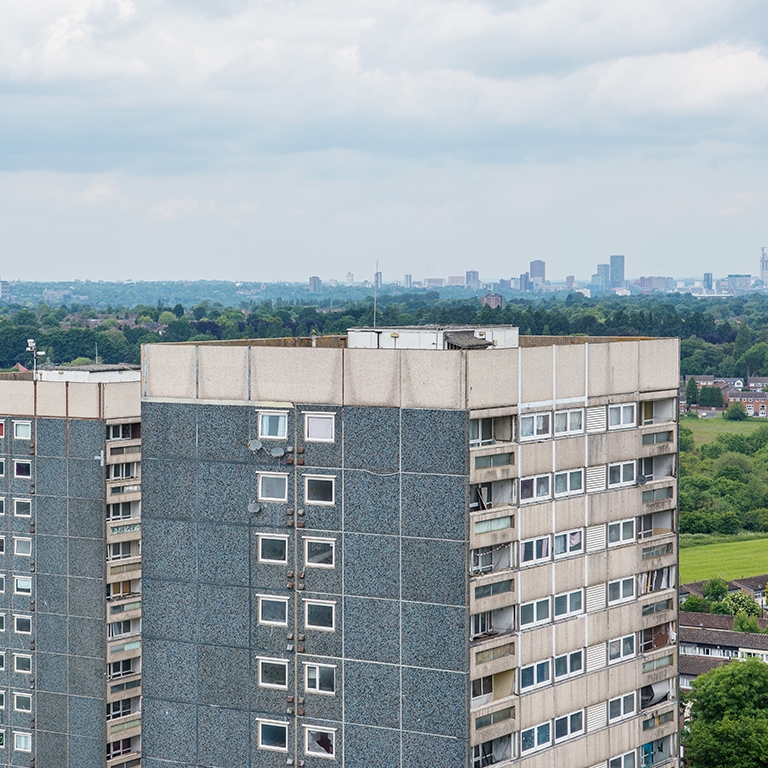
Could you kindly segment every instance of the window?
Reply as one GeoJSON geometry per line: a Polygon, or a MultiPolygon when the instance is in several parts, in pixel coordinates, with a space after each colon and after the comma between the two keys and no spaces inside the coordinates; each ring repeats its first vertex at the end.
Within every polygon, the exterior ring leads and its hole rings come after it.
{"type": "Polygon", "coordinates": [[[32,434],[32,425],[30,421],[14,421],[13,424],[14,439],[31,440],[32,434]]]}
{"type": "Polygon", "coordinates": [[[14,748],[16,751],[27,752],[32,752],[32,743],[31,734],[20,732],[14,732],[14,748]]]}
{"type": "Polygon", "coordinates": [[[306,538],[304,542],[305,551],[304,555],[305,567],[312,568],[334,568],[335,564],[335,539],[322,539],[306,538]]]}
{"type": "Polygon", "coordinates": [[[133,663],[133,659],[125,659],[125,660],[114,662],[108,665],[108,679],[112,680],[134,674],[133,663]]]}
{"type": "Polygon", "coordinates": [[[509,707],[478,717],[475,720],[475,725],[476,729],[479,729],[511,719],[514,715],[514,708],[509,707]]]}
{"type": "Polygon", "coordinates": [[[555,733],[555,741],[560,741],[577,735],[583,733],[584,729],[584,722],[583,711],[579,711],[556,719],[554,727],[555,733]]]}
{"type": "Polygon", "coordinates": [[[547,684],[550,682],[550,671],[551,667],[549,658],[547,660],[521,668],[520,673],[520,687],[521,691],[531,687],[547,684]]]}
{"type": "Polygon", "coordinates": [[[305,500],[307,504],[319,504],[330,505],[334,503],[335,497],[335,478],[327,476],[305,476],[305,500]]]}
{"type": "Polygon", "coordinates": [[[3,691],[0,691],[0,710],[4,709],[5,707],[5,695],[3,691]]]}
{"type": "Polygon", "coordinates": [[[472,550],[472,567],[471,571],[472,575],[490,572],[493,570],[493,547],[489,546],[472,550]]]}
{"type": "Polygon", "coordinates": [[[561,656],[555,657],[554,664],[555,678],[558,679],[579,674],[583,672],[583,651],[579,650],[561,656]]]}
{"type": "Polygon", "coordinates": [[[31,634],[31,616],[18,616],[17,614],[14,618],[14,631],[19,634],[31,634]]]}
{"type": "Polygon", "coordinates": [[[551,723],[547,722],[532,728],[521,731],[521,753],[527,752],[543,748],[547,746],[551,743],[551,723]]]}
{"type": "Polygon", "coordinates": [[[335,602],[327,601],[305,601],[305,628],[323,631],[335,631],[335,602]]]}
{"type": "Polygon", "coordinates": [[[666,487],[653,489],[642,492],[642,502],[645,503],[671,498],[673,494],[673,489],[670,485],[666,487]]]}
{"type": "Polygon", "coordinates": [[[478,664],[482,664],[514,654],[514,643],[508,643],[490,649],[476,652],[475,657],[475,662],[478,664]]]}
{"type": "Polygon", "coordinates": [[[653,614],[666,611],[672,608],[672,598],[647,604],[642,606],[642,616],[652,615],[653,614]]]}
{"type": "Polygon", "coordinates": [[[472,637],[474,637],[488,633],[493,631],[493,611],[485,611],[477,614],[473,614],[471,618],[472,628],[472,637]]]}
{"type": "Polygon", "coordinates": [[[258,745],[259,749],[287,752],[288,734],[288,724],[284,722],[280,722],[259,720],[258,735],[258,745]]]}
{"type": "Polygon", "coordinates": [[[5,552],[5,536],[0,536],[0,554],[4,554],[5,552]]]}
{"type": "Polygon", "coordinates": [[[17,478],[31,478],[31,461],[23,461],[15,460],[14,463],[14,476],[17,478]]]}
{"type": "Polygon", "coordinates": [[[107,744],[107,759],[132,753],[131,739],[129,738],[112,742],[107,744]]]}
{"type": "Polygon", "coordinates": [[[31,712],[32,704],[31,696],[28,694],[24,694],[14,693],[14,711],[21,712],[31,712]]]}
{"type": "Polygon", "coordinates": [[[470,419],[470,439],[469,441],[470,447],[476,447],[484,445],[491,445],[495,443],[494,435],[493,418],[482,418],[480,419],[470,419]]]}
{"type": "Polygon", "coordinates": [[[305,730],[305,754],[324,757],[333,757],[335,754],[335,729],[319,729],[314,726],[304,726],[305,730]]]}
{"type": "Polygon", "coordinates": [[[31,595],[31,586],[32,582],[30,577],[23,577],[16,576],[14,579],[14,590],[15,594],[20,594],[31,595]]]}
{"type": "Polygon", "coordinates": [[[14,499],[14,515],[17,517],[31,517],[31,500],[25,499],[14,499]]]}
{"type": "Polygon", "coordinates": [[[137,502],[119,502],[121,503],[109,504],[107,506],[107,520],[113,520],[128,519],[132,517],[132,504],[137,502]]]}
{"type": "Polygon", "coordinates": [[[608,583],[608,604],[632,599],[634,597],[635,581],[634,577],[631,577],[608,583]]]}
{"type": "MultiPolygon", "coordinates": [[[[23,557],[30,557],[32,554],[32,539],[28,539],[17,536],[13,536],[13,554],[22,556],[23,557]]],[[[5,552],[5,537],[3,537],[3,543],[0,547],[0,552],[5,552]]]]}
{"type": "Polygon", "coordinates": [[[132,699],[128,698],[123,700],[107,703],[107,710],[106,719],[109,720],[120,718],[131,714],[132,706],[132,699]]]}
{"type": "Polygon", "coordinates": [[[288,599],[279,598],[273,597],[259,596],[259,623],[264,625],[283,626],[287,626],[287,617],[288,599]]]}
{"type": "Polygon", "coordinates": [[[608,641],[608,659],[609,663],[617,662],[635,655],[635,636],[633,634],[608,641]]]}
{"type": "Polygon", "coordinates": [[[4,593],[5,591],[5,577],[4,575],[0,575],[0,593],[4,593]]]}
{"type": "Polygon", "coordinates": [[[260,439],[287,439],[287,412],[259,412],[259,423],[258,434],[260,439]]]}
{"type": "Polygon", "coordinates": [[[665,656],[663,657],[658,657],[642,664],[642,672],[647,673],[670,666],[673,661],[673,656],[665,656]]]}
{"type": "Polygon", "coordinates": [[[112,583],[106,585],[106,599],[112,599],[126,597],[131,594],[131,586],[132,582],[129,580],[112,583]]]}
{"type": "Polygon", "coordinates": [[[619,720],[634,715],[635,711],[635,692],[608,701],[608,718],[609,722],[619,720]]]}
{"type": "Polygon", "coordinates": [[[583,598],[582,589],[570,592],[564,593],[555,596],[554,601],[554,614],[555,618],[560,618],[581,613],[583,609],[583,598]]]}
{"type": "Polygon", "coordinates": [[[0,656],[0,671],[4,670],[5,668],[5,653],[1,651],[0,656]]]}
{"type": "Polygon", "coordinates": [[[108,638],[114,638],[130,634],[131,632],[131,620],[123,620],[116,622],[112,622],[108,624],[108,638]]]}
{"type": "Polygon", "coordinates": [[[5,423],[4,421],[0,421],[0,438],[3,438],[4,436],[4,429],[5,423]]]}
{"type": "Polygon", "coordinates": [[[123,542],[119,542],[108,545],[108,557],[109,561],[129,558],[132,556],[131,549],[131,541],[125,541],[123,542]]]}
{"type": "Polygon", "coordinates": [[[542,414],[536,414],[521,416],[519,417],[520,431],[520,440],[548,437],[551,433],[551,413],[544,413],[542,414]]]}
{"type": "Polygon", "coordinates": [[[512,748],[511,735],[507,734],[498,738],[473,746],[473,753],[472,768],[485,768],[507,760],[512,757],[512,748]]]}
{"type": "Polygon", "coordinates": [[[636,422],[636,406],[633,402],[632,404],[612,405],[608,405],[608,425],[609,429],[616,429],[634,427],[636,422]]]}
{"type": "Polygon", "coordinates": [[[549,559],[550,555],[550,541],[548,536],[541,538],[521,542],[521,563],[530,563],[549,559]]]}
{"type": "Polygon", "coordinates": [[[5,513],[5,500],[4,498],[0,498],[0,515],[4,515],[5,513]]]}
{"type": "Polygon", "coordinates": [[[545,499],[550,497],[550,477],[548,474],[520,480],[520,500],[523,501],[539,499],[545,499]]]}
{"type": "Polygon", "coordinates": [[[328,694],[335,694],[335,666],[331,665],[311,664],[305,664],[305,690],[309,692],[328,694]]]}
{"type": "Polygon", "coordinates": [[[5,459],[0,459],[0,477],[6,476],[5,475],[5,459]]]}
{"type": "Polygon", "coordinates": [[[259,479],[258,494],[259,500],[284,502],[287,501],[288,478],[288,474],[260,474],[259,479]]]}
{"type": "Polygon", "coordinates": [[[554,430],[556,435],[575,434],[583,432],[583,409],[577,409],[568,411],[556,411],[554,417],[554,430]]]}
{"type": "Polygon", "coordinates": [[[634,751],[609,759],[608,768],[635,768],[636,764],[634,751]]]}
{"type": "Polygon", "coordinates": [[[305,416],[305,440],[308,442],[334,442],[335,438],[335,414],[311,414],[307,413],[305,416]]]}
{"type": "Polygon", "coordinates": [[[520,607],[520,624],[521,628],[528,625],[543,623],[549,621],[550,617],[550,598],[548,597],[543,599],[523,604],[520,607]]]}
{"type": "Polygon", "coordinates": [[[555,557],[564,556],[581,552],[583,547],[582,538],[582,529],[560,534],[554,535],[554,553],[555,557]]]}
{"type": "Polygon", "coordinates": [[[4,632],[5,630],[5,614],[0,614],[0,632],[4,632]]]}
{"type": "Polygon", "coordinates": [[[483,469],[487,468],[511,465],[513,462],[512,453],[501,453],[475,457],[475,469],[483,469]]]}
{"type": "Polygon", "coordinates": [[[123,424],[107,425],[106,430],[106,441],[125,439],[124,440],[132,439],[134,437],[138,438],[140,426],[139,424],[123,424]]]}
{"type": "Polygon", "coordinates": [[[641,554],[642,559],[651,559],[671,554],[673,550],[673,544],[670,542],[650,547],[643,548],[641,554]]]}
{"type": "Polygon", "coordinates": [[[634,541],[635,537],[635,519],[629,519],[615,522],[608,524],[608,545],[610,546],[622,544],[627,542],[634,541]]]}
{"type": "Polygon", "coordinates": [[[643,721],[643,730],[649,730],[655,727],[657,727],[668,722],[672,722],[674,718],[674,712],[670,710],[658,716],[647,719],[643,721]]]}
{"type": "Polygon", "coordinates": [[[475,587],[475,598],[479,599],[505,593],[510,592],[512,588],[512,580],[506,580],[475,587]]]}
{"type": "Polygon", "coordinates": [[[279,564],[287,565],[287,549],[288,537],[281,537],[259,536],[259,562],[279,564]]]}
{"type": "Polygon", "coordinates": [[[556,497],[582,492],[584,488],[583,478],[584,474],[584,469],[578,469],[565,472],[555,473],[554,478],[554,492],[556,497]]]}
{"type": "Polygon", "coordinates": [[[276,659],[262,659],[259,659],[259,685],[262,687],[283,689],[287,690],[288,684],[288,662],[276,659]]]}
{"type": "Polygon", "coordinates": [[[633,484],[635,480],[635,462],[625,462],[623,463],[608,465],[608,486],[611,487],[633,484]]]}
{"type": "Polygon", "coordinates": [[[138,477],[139,473],[139,462],[128,462],[126,463],[120,463],[109,465],[107,467],[107,479],[115,480],[122,479],[129,479],[138,477]]]}
{"type": "Polygon", "coordinates": [[[649,433],[642,435],[642,444],[646,445],[671,442],[673,438],[673,433],[670,431],[663,431],[665,432],[649,433]]]}
{"type": "Polygon", "coordinates": [[[31,662],[32,658],[31,655],[19,654],[14,654],[14,668],[17,673],[31,673],[31,662]]]}
{"type": "Polygon", "coordinates": [[[472,694],[472,707],[477,708],[493,701],[493,676],[486,676],[472,680],[471,686],[472,694]]]}
{"type": "Polygon", "coordinates": [[[512,527],[513,523],[513,519],[511,515],[474,522],[474,530],[475,534],[481,534],[504,529],[512,527]]]}

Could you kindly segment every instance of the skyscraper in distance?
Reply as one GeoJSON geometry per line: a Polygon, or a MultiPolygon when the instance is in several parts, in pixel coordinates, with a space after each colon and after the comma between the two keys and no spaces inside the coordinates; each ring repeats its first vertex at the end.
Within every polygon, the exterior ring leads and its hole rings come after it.
{"type": "Polygon", "coordinates": [[[623,287],[625,279],[625,255],[610,255],[610,289],[623,287]]]}
{"type": "Polygon", "coordinates": [[[545,281],[545,262],[542,260],[534,260],[530,262],[530,279],[542,283],[545,281]]]}

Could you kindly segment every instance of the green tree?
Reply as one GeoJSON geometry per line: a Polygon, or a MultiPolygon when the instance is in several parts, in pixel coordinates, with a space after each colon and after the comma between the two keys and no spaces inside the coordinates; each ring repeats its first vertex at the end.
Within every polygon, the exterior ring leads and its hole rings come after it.
{"type": "Polygon", "coordinates": [[[745,354],[752,344],[751,335],[749,328],[746,322],[740,323],[738,332],[735,340],[733,352],[733,357],[737,360],[745,354]]]}
{"type": "Polygon", "coordinates": [[[692,430],[684,426],[680,426],[679,431],[679,450],[685,452],[690,452],[695,450],[695,443],[692,430]]]}
{"type": "Polygon", "coordinates": [[[686,403],[689,405],[697,404],[699,400],[699,388],[695,378],[691,377],[686,386],[686,403]]]}
{"type": "Polygon", "coordinates": [[[762,613],[760,606],[754,599],[745,593],[738,591],[733,593],[728,594],[713,607],[713,612],[723,614],[735,616],[739,613],[744,612],[747,616],[760,617],[762,613]]]}
{"type": "MultiPolygon", "coordinates": [[[[689,768],[765,768],[768,751],[768,718],[763,715],[755,717],[726,717],[720,721],[712,722],[694,721],[687,732],[683,736],[683,743],[686,749],[686,763],[689,768]]],[[[727,669],[740,663],[734,662],[721,669],[727,669]]]]}
{"type": "Polygon", "coordinates": [[[725,419],[736,421],[741,421],[746,420],[748,416],[744,407],[740,401],[736,401],[731,404],[723,414],[725,419]]]}
{"type": "Polygon", "coordinates": [[[702,386],[699,392],[699,405],[703,407],[713,407],[717,408],[722,407],[723,403],[722,391],[718,387],[710,386],[702,386]]]}
{"type": "Polygon", "coordinates": [[[693,682],[690,697],[692,719],[714,724],[726,717],[751,717],[768,715],[768,664],[756,659],[749,659],[744,661],[734,661],[698,677],[693,682]]]}
{"type": "Polygon", "coordinates": [[[166,325],[177,320],[177,316],[171,311],[164,311],[160,313],[158,318],[158,322],[166,325]]]}
{"type": "Polygon", "coordinates": [[[685,611],[709,613],[711,609],[711,603],[701,596],[690,593],[680,607],[685,611]]]}
{"type": "Polygon", "coordinates": [[[756,616],[748,616],[745,612],[741,611],[734,616],[733,630],[738,632],[755,633],[761,633],[762,631],[756,616]]]}
{"type": "Polygon", "coordinates": [[[717,577],[705,582],[702,590],[704,597],[713,602],[720,602],[728,593],[728,587],[727,583],[724,579],[717,577]]]}

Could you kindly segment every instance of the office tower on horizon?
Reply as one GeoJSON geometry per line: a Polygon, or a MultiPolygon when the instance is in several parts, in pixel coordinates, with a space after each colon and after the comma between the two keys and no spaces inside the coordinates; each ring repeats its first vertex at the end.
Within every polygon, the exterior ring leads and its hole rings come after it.
{"type": "Polygon", "coordinates": [[[477,271],[471,270],[466,272],[466,276],[465,281],[466,286],[474,290],[478,290],[480,286],[479,272],[477,271]]]}
{"type": "Polygon", "coordinates": [[[625,276],[625,255],[610,255],[610,269],[609,276],[610,282],[609,286],[611,289],[616,288],[620,288],[624,286],[625,276]]]}
{"type": "Polygon", "coordinates": [[[349,768],[513,768],[610,768],[678,766],[678,716],[676,639],[678,340],[519,336],[512,326],[350,329],[345,337],[147,345],[143,356],[144,496],[144,761],[165,768],[259,768],[342,764],[349,768]]]}
{"type": "Polygon", "coordinates": [[[412,274],[405,274],[403,284],[405,288],[412,288],[413,284],[412,274]]]}
{"type": "Polygon", "coordinates": [[[534,260],[530,262],[530,278],[534,281],[543,284],[545,281],[545,262],[542,260],[534,260]]]}
{"type": "Polygon", "coordinates": [[[713,289],[713,273],[709,272],[705,272],[703,276],[703,287],[705,290],[710,291],[713,289]]]}

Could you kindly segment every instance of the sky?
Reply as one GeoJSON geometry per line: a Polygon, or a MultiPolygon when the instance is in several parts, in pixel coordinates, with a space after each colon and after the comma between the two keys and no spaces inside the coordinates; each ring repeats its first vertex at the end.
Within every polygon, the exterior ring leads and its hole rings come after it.
{"type": "Polygon", "coordinates": [[[758,271],[760,248],[768,243],[768,18],[760,0],[330,0],[37,0],[0,6],[0,277],[13,280],[132,279],[305,280],[309,277],[371,279],[377,262],[385,280],[460,275],[473,268],[486,280],[519,275],[533,258],[546,260],[549,279],[588,278],[610,254],[625,254],[627,277],[758,271]]]}

